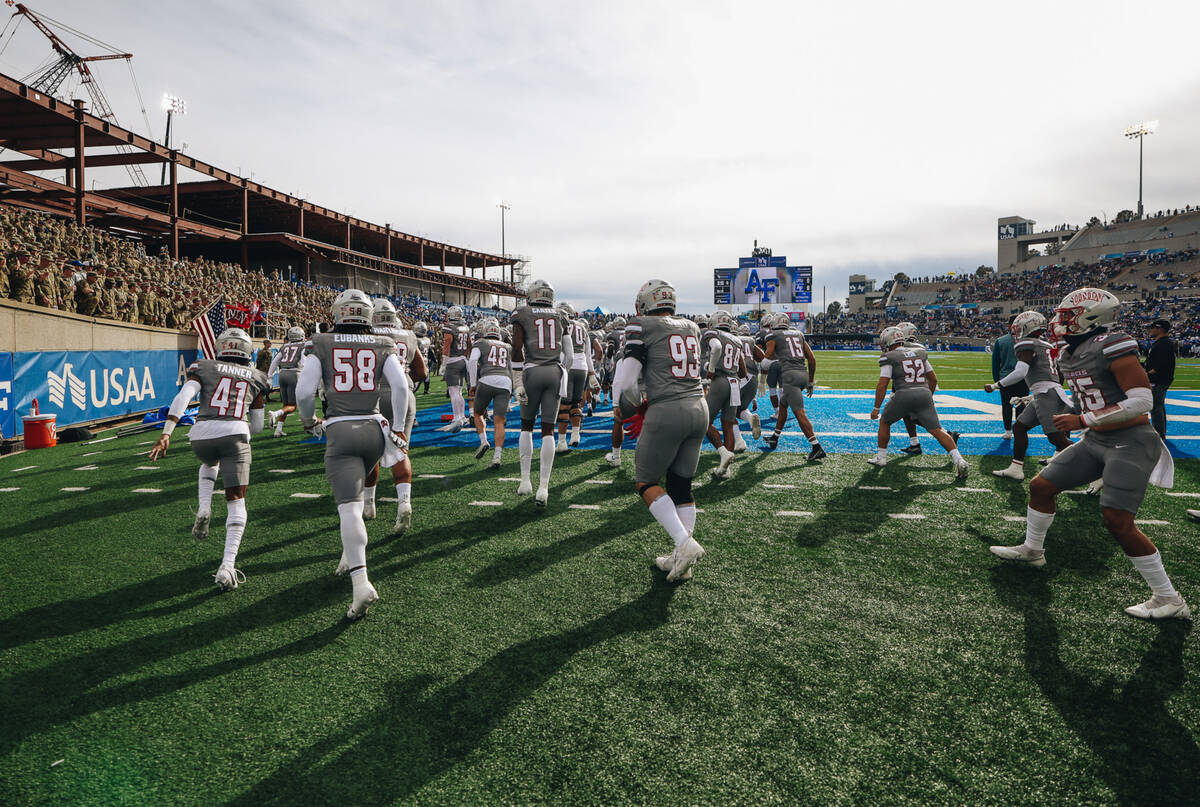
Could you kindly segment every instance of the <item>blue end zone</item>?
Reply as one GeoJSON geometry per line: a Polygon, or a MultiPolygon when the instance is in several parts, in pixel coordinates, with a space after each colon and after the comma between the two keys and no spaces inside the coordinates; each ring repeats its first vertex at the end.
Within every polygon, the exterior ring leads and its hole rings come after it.
{"type": "MultiPolygon", "coordinates": [[[[807,413],[827,452],[869,454],[875,450],[877,423],[869,419],[874,392],[861,390],[820,390],[806,402],[807,413]]],[[[1004,440],[998,394],[988,394],[980,390],[947,390],[936,393],[935,401],[944,429],[961,432],[959,447],[963,454],[1010,456],[1012,443],[1004,440]]],[[[1200,390],[1167,393],[1168,443],[1174,458],[1200,458],[1200,390]]],[[[478,446],[478,437],[471,426],[456,435],[435,431],[445,424],[440,417],[451,412],[448,401],[445,405],[420,411],[411,442],[416,446],[478,446]]],[[[580,447],[607,451],[611,447],[612,409],[603,406],[592,416],[584,418],[580,447]]],[[[790,415],[777,450],[808,453],[809,444],[790,415]]],[[[1030,433],[1030,456],[1046,456],[1054,451],[1039,430],[1030,433]]],[[[506,447],[515,447],[520,422],[514,407],[508,414],[506,447]]],[[[909,443],[902,423],[893,424],[890,452],[896,453],[909,443]]],[[[764,435],[774,428],[767,418],[772,408],[767,394],[758,396],[758,411],[764,418],[764,435]]],[[[941,452],[939,444],[922,429],[917,429],[923,449],[930,452],[941,452]]],[[[765,443],[751,439],[748,423],[740,424],[751,450],[765,450],[765,443]]],[[[488,421],[489,440],[493,439],[488,421]]],[[[626,440],[625,449],[634,444],[626,440]]]]}

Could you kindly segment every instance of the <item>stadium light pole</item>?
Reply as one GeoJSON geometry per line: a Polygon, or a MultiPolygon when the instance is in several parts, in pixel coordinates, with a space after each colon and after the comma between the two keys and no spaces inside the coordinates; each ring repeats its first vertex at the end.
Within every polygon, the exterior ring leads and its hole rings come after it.
{"type": "Polygon", "coordinates": [[[1158,125],[1158,120],[1134,124],[1126,128],[1123,135],[1129,139],[1137,139],[1139,143],[1139,162],[1138,199],[1137,216],[1139,220],[1143,217],[1143,171],[1144,137],[1155,133],[1158,125]]]}
{"type": "MultiPolygon", "coordinates": [[[[181,98],[164,93],[162,101],[162,108],[167,113],[167,117],[165,139],[165,144],[169,150],[171,147],[171,126],[174,113],[181,115],[186,114],[187,103],[181,98]]],[[[164,162],[162,169],[160,180],[160,184],[166,184],[166,174],[167,166],[164,162]]]]}
{"type": "MultiPolygon", "coordinates": [[[[502,246],[501,255],[503,259],[507,260],[506,245],[505,222],[505,212],[511,209],[511,205],[504,201],[499,201],[496,206],[500,209],[501,215],[501,230],[502,246]]],[[[511,279],[511,266],[510,268],[510,281],[511,279]]],[[[503,266],[502,268],[502,280],[503,278],[503,266]]]]}

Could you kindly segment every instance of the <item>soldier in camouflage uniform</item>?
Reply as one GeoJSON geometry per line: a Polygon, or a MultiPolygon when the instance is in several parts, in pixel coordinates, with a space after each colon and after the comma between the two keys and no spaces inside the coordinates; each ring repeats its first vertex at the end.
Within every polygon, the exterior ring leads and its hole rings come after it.
{"type": "Polygon", "coordinates": [[[10,273],[10,290],[9,297],[14,300],[25,303],[32,303],[34,299],[34,283],[35,279],[33,270],[29,263],[29,252],[19,251],[17,255],[17,263],[10,273]]]}
{"type": "Polygon", "coordinates": [[[59,305],[61,310],[67,311],[72,313],[76,312],[75,291],[74,275],[75,267],[69,264],[64,264],[56,280],[58,287],[59,305]]]}
{"type": "Polygon", "coordinates": [[[527,290],[528,304],[517,309],[511,317],[513,328],[513,365],[516,396],[521,408],[521,432],[519,440],[519,454],[521,474],[517,496],[527,495],[532,492],[530,477],[533,449],[533,426],[540,413],[542,440],[540,448],[539,486],[535,495],[535,504],[545,506],[548,500],[548,489],[555,453],[554,429],[560,400],[565,393],[565,375],[571,365],[563,366],[564,360],[569,362],[573,353],[565,315],[553,308],[555,290],[545,280],[534,280],[527,290]]]}
{"type": "Polygon", "coordinates": [[[224,591],[235,588],[246,578],[234,565],[247,521],[246,497],[251,461],[250,435],[259,433],[263,427],[263,402],[270,382],[250,364],[251,341],[244,331],[234,328],[222,332],[217,339],[217,359],[195,361],[186,371],[187,380],[171,404],[162,435],[150,452],[150,460],[156,461],[167,453],[172,432],[191,400],[199,397],[199,413],[189,435],[192,449],[201,462],[198,483],[199,506],[192,532],[197,539],[207,538],[211,517],[211,499],[219,467],[224,486],[227,506],[225,547],[222,561],[214,577],[215,584],[224,591]]]}
{"type": "Polygon", "coordinates": [[[44,269],[37,275],[34,285],[34,303],[45,308],[58,309],[58,285],[56,280],[48,269],[44,269]]]}
{"type": "Polygon", "coordinates": [[[880,336],[882,354],[879,360],[880,371],[871,418],[880,420],[877,453],[867,462],[878,467],[886,466],[891,424],[906,417],[910,417],[929,432],[950,455],[956,470],[957,480],[965,480],[969,472],[969,467],[950,435],[942,428],[933,402],[933,392],[937,385],[936,375],[924,349],[906,343],[902,330],[893,326],[884,329],[880,336]],[[893,387],[893,393],[881,415],[881,406],[889,385],[893,387]]]}
{"type": "Polygon", "coordinates": [[[995,476],[1024,480],[1024,463],[1030,429],[1040,424],[1046,437],[1057,450],[1063,450],[1071,444],[1069,435],[1058,430],[1054,423],[1054,417],[1069,410],[1070,404],[1063,392],[1054,357],[1056,352],[1053,346],[1043,338],[1047,325],[1046,318],[1039,312],[1030,310],[1017,315],[1010,326],[1015,342],[1014,346],[1017,362],[1013,372],[993,383],[984,385],[984,391],[991,392],[1025,383],[1030,391],[1030,400],[1020,412],[1014,424],[1013,460],[1009,467],[992,472],[995,476]]]}
{"type": "MultiPolygon", "coordinates": [[[[416,417],[415,383],[426,379],[427,371],[423,356],[419,351],[417,338],[411,330],[402,327],[392,303],[383,297],[373,301],[373,333],[391,338],[395,342],[397,358],[405,373],[409,389],[408,406],[404,413],[393,413],[390,386],[385,376],[380,385],[379,404],[381,413],[387,420],[400,426],[406,442],[410,440],[416,417]]],[[[412,466],[410,457],[406,457],[392,466],[392,476],[397,495],[397,514],[392,534],[402,534],[410,530],[412,517],[411,489],[412,483],[412,466]]],[[[368,487],[364,494],[364,517],[374,518],[375,513],[375,487],[368,487]]]]}
{"type": "Polygon", "coordinates": [[[1102,521],[1151,590],[1150,599],[1124,609],[1130,615],[1140,619],[1191,618],[1189,607],[1168,578],[1158,549],[1136,525],[1135,518],[1150,482],[1170,488],[1174,476],[1169,450],[1148,421],[1153,399],[1148,376],[1138,360],[1138,344],[1134,338],[1113,328],[1121,306],[1116,297],[1103,289],[1083,288],[1068,294],[1056,309],[1049,333],[1065,340],[1067,347],[1057,356],[1058,369],[1074,393],[1075,411],[1055,416],[1055,427],[1063,433],[1086,427],[1084,438],[1057,454],[1030,484],[1025,543],[1014,546],[992,546],[991,551],[1000,557],[1038,567],[1045,565],[1044,541],[1055,515],[1057,494],[1102,478],[1104,484],[1100,497],[1102,521]]]}
{"type": "Polygon", "coordinates": [[[632,417],[631,433],[638,438],[635,460],[635,482],[638,494],[675,543],[672,554],[656,558],[658,568],[667,572],[667,581],[690,580],[693,567],[705,552],[693,536],[696,522],[696,509],[691,487],[704,437],[711,420],[701,385],[700,330],[693,321],[675,316],[676,292],[667,281],[651,280],[640,287],[635,303],[636,316],[626,329],[624,357],[616,368],[613,390],[618,399],[634,387],[640,374],[646,401],[643,412],[632,417]]]}
{"type": "Polygon", "coordinates": [[[80,315],[92,317],[97,316],[98,302],[96,287],[97,280],[95,272],[88,272],[84,278],[77,281],[75,294],[76,312],[80,315]]]}
{"type": "Polygon", "coordinates": [[[10,274],[9,261],[15,261],[15,253],[9,252],[7,254],[0,250],[0,298],[8,299],[10,290],[10,274]]]}
{"type": "Polygon", "coordinates": [[[805,412],[804,395],[812,396],[815,384],[816,359],[801,330],[792,327],[788,314],[780,313],[774,315],[771,321],[764,356],[776,363],[779,375],[779,402],[777,409],[775,430],[767,439],[768,446],[772,449],[776,448],[790,409],[794,414],[801,429],[811,446],[808,461],[822,460],[826,455],[805,412]]]}
{"type": "Polygon", "coordinates": [[[387,468],[404,459],[408,449],[402,432],[379,414],[379,386],[385,378],[392,389],[393,412],[406,412],[410,389],[391,337],[371,333],[373,303],[361,290],[349,289],[339,294],[331,306],[334,332],[313,334],[310,352],[304,359],[297,388],[298,407],[306,430],[326,435],[325,470],[338,510],[343,551],[336,573],[350,573],[354,595],[346,617],[359,619],[379,597],[367,576],[364,488],[376,485],[381,458],[387,468]],[[323,384],[327,405],[325,422],[317,421],[315,414],[317,388],[323,384]]]}
{"type": "Polygon", "coordinates": [[[473,414],[480,445],[475,455],[476,459],[482,458],[489,448],[485,422],[488,406],[492,405],[495,437],[494,456],[488,470],[496,470],[500,468],[505,435],[506,418],[512,393],[513,380],[511,356],[511,346],[504,341],[498,321],[491,319],[485,321],[480,338],[473,346],[467,364],[471,396],[473,401],[473,414]]]}

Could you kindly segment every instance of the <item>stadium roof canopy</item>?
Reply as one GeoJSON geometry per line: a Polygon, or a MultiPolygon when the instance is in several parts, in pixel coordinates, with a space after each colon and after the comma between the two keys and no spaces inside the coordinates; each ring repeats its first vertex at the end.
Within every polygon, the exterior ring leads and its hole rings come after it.
{"type": "Polygon", "coordinates": [[[133,236],[165,243],[173,257],[179,257],[181,240],[186,247],[240,250],[244,268],[255,250],[285,251],[441,285],[509,296],[521,296],[512,282],[514,259],[442,243],[355,218],[268,187],[169,148],[87,112],[82,101],[68,103],[35,90],[0,73],[0,148],[23,155],[18,159],[0,159],[0,202],[73,217],[80,224],[118,230],[133,236]],[[125,166],[140,176],[140,166],[151,166],[153,179],[166,165],[167,183],[88,190],[87,170],[125,166]],[[487,279],[487,267],[500,267],[500,280],[487,279]],[[179,181],[180,170],[200,177],[194,181],[179,181]],[[63,171],[61,182],[45,173],[63,171]]]}

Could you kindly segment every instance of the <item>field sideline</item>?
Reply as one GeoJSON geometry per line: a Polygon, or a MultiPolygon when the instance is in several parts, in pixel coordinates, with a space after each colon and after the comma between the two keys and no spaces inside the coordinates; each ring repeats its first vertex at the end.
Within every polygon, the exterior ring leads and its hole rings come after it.
{"type": "MultiPolygon", "coordinates": [[[[305,444],[294,419],[284,440],[255,437],[249,521],[239,563],[248,582],[223,596],[210,586],[220,553],[224,505],[216,502],[213,536],[201,544],[190,538],[197,463],[181,439],[157,466],[145,458],[152,435],[102,440],[0,458],[2,573],[0,803],[7,804],[688,804],[1193,804],[1200,789],[1200,688],[1189,674],[1200,661],[1189,623],[1145,624],[1120,612],[1145,596],[1144,584],[1101,528],[1095,498],[1064,495],[1043,570],[1008,567],[987,552],[987,544],[1020,540],[1024,487],[990,475],[1006,458],[971,456],[972,477],[958,488],[944,454],[898,459],[876,472],[857,454],[838,454],[813,467],[791,452],[745,454],[730,481],[711,482],[712,452],[700,460],[697,537],[710,552],[687,585],[669,586],[650,563],[668,542],[632,493],[632,456],[619,471],[601,466],[599,450],[579,450],[557,460],[548,509],[515,499],[516,451],[506,449],[504,470],[490,475],[466,447],[415,449],[414,532],[399,539],[388,535],[395,504],[382,500],[367,555],[382,599],[361,624],[342,621],[350,585],[332,574],[341,547],[319,446],[305,444]]],[[[1140,515],[1180,590],[1200,606],[1200,548],[1183,511],[1200,496],[1200,460],[1177,460],[1174,491],[1151,490],[1140,515]]],[[[875,369],[853,353],[821,352],[818,382],[865,390],[875,369]]],[[[944,386],[954,389],[991,359],[986,354],[934,354],[944,386]]],[[[444,405],[439,379],[419,405],[444,405]]]]}

